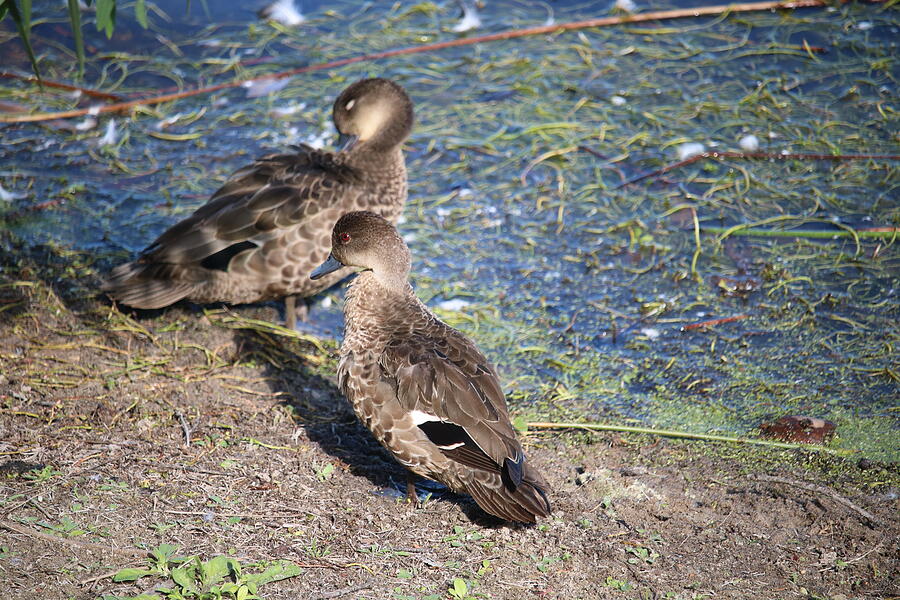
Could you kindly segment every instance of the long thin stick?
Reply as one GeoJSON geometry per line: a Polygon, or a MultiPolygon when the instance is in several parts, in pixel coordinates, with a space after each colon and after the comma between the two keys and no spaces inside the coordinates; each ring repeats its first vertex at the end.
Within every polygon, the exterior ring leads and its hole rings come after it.
{"type": "Polygon", "coordinates": [[[710,434],[706,434],[619,425],[610,425],[591,423],[549,422],[528,422],[527,427],[538,429],[583,429],[593,431],[608,431],[646,434],[685,439],[751,444],[788,449],[801,449],[826,452],[836,454],[851,454],[855,451],[806,444],[782,442],[750,438],[742,438],[710,434]]]}
{"type": "Polygon", "coordinates": [[[0,72],[0,77],[7,78],[18,79],[24,81],[43,84],[45,86],[71,91],[77,91],[86,96],[107,100],[116,101],[121,100],[121,96],[109,93],[73,85],[71,84],[44,79],[39,80],[33,76],[21,75],[16,73],[3,71],[5,72],[0,72]]]}
{"type": "Polygon", "coordinates": [[[694,329],[710,327],[728,323],[747,318],[750,316],[746,314],[741,314],[729,317],[707,320],[700,322],[689,324],[682,327],[680,331],[688,331],[694,329]]]}
{"type": "Polygon", "coordinates": [[[145,556],[148,552],[141,550],[134,550],[114,548],[70,538],[63,537],[50,534],[35,530],[4,519],[0,519],[0,528],[4,528],[14,532],[29,536],[53,543],[59,543],[78,547],[91,550],[105,555],[111,552],[134,557],[140,557],[145,556]]]}
{"type": "MultiPolygon", "coordinates": [[[[183,98],[241,86],[247,81],[285,78],[304,73],[396,56],[420,53],[449,48],[543,34],[550,34],[596,27],[604,27],[623,24],[748,12],[775,10],[792,10],[802,8],[828,6],[827,0],[791,0],[787,1],[767,1],[650,12],[631,15],[608,17],[508,31],[467,38],[463,38],[363,55],[312,65],[247,79],[221,83],[216,85],[103,106],[52,113],[42,113],[12,117],[0,117],[0,122],[33,122],[64,118],[80,117],[92,111],[103,113],[123,111],[137,106],[157,104],[183,98]]],[[[873,3],[880,3],[885,0],[869,0],[873,3]]]]}

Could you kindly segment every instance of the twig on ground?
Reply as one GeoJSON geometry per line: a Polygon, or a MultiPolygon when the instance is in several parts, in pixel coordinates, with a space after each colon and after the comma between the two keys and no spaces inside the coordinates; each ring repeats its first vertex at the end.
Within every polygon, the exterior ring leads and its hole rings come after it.
{"type": "Polygon", "coordinates": [[[4,519],[0,519],[0,527],[7,529],[11,531],[46,541],[56,543],[79,547],[85,549],[105,554],[112,552],[133,557],[145,557],[146,551],[136,549],[132,550],[114,548],[71,538],[66,538],[38,531],[33,529],[4,519]]]}
{"type": "Polygon", "coordinates": [[[100,580],[112,577],[118,573],[122,569],[116,569],[118,570],[111,571],[98,576],[83,580],[79,583],[83,586],[89,585],[95,583],[100,580]]]}
{"type": "Polygon", "coordinates": [[[344,596],[363,590],[371,588],[374,584],[370,581],[351,586],[330,592],[325,593],[311,598],[308,600],[327,600],[344,596]]]}
{"type": "Polygon", "coordinates": [[[873,529],[875,525],[882,525],[882,521],[866,510],[829,488],[805,482],[776,476],[762,475],[749,475],[748,478],[756,481],[785,484],[812,492],[829,496],[835,501],[854,511],[864,518],[873,529]]]}
{"type": "MultiPolygon", "coordinates": [[[[827,0],[790,0],[786,1],[767,1],[660,11],[600,18],[582,21],[548,25],[452,40],[352,57],[250,78],[221,83],[211,86],[107,105],[98,108],[100,113],[119,112],[138,106],[150,105],[242,86],[245,82],[272,79],[281,79],[310,72],[396,56],[420,53],[455,47],[543,34],[551,34],[596,27],[603,27],[624,24],[749,12],[780,10],[828,6],[827,0]]],[[[60,112],[0,117],[0,122],[33,122],[82,116],[98,109],[94,107],[60,112]]],[[[870,0],[871,3],[881,3],[885,0],[870,0]]]]}
{"type": "Polygon", "coordinates": [[[175,411],[178,417],[185,436],[185,446],[189,447],[191,442],[191,438],[192,428],[187,422],[184,416],[180,411],[175,411]]]}
{"type": "Polygon", "coordinates": [[[308,511],[298,511],[297,513],[287,514],[248,513],[217,512],[213,511],[191,511],[169,510],[162,510],[163,513],[170,514],[193,516],[201,516],[209,514],[213,512],[216,517],[235,517],[261,520],[272,519],[283,519],[281,518],[297,519],[302,516],[309,515],[308,511]]]}

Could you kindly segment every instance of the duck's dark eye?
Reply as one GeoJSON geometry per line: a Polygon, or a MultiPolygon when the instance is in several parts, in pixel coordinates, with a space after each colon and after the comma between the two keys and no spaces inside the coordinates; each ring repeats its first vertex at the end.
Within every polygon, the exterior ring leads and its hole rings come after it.
{"type": "Polygon", "coordinates": [[[339,234],[339,239],[342,243],[346,244],[347,243],[351,240],[351,235],[348,233],[344,232],[339,234]]]}

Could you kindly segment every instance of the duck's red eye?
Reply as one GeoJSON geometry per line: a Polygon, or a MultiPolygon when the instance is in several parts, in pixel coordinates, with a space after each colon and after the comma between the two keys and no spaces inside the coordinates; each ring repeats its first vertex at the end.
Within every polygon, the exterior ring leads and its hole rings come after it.
{"type": "Polygon", "coordinates": [[[339,238],[341,242],[346,244],[347,243],[351,240],[351,235],[348,233],[344,232],[339,234],[339,238]]]}

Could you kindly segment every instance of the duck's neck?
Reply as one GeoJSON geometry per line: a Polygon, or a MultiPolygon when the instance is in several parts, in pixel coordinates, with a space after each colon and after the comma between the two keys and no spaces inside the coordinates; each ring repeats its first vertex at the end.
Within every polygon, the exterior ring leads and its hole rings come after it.
{"type": "Polygon", "coordinates": [[[362,271],[350,284],[346,295],[344,308],[345,322],[345,330],[342,353],[352,352],[359,353],[370,351],[378,353],[383,349],[397,330],[417,321],[421,316],[421,305],[408,281],[384,281],[371,271],[362,271]]]}
{"type": "Polygon", "coordinates": [[[346,154],[347,162],[353,166],[395,170],[406,173],[404,157],[402,151],[402,146],[396,146],[392,148],[388,148],[374,147],[365,143],[360,143],[346,154]]]}
{"type": "Polygon", "coordinates": [[[407,172],[403,153],[400,146],[387,150],[376,150],[364,144],[355,148],[345,156],[344,162],[362,174],[371,191],[371,198],[369,209],[379,213],[391,222],[396,223],[408,194],[407,172]]]}

